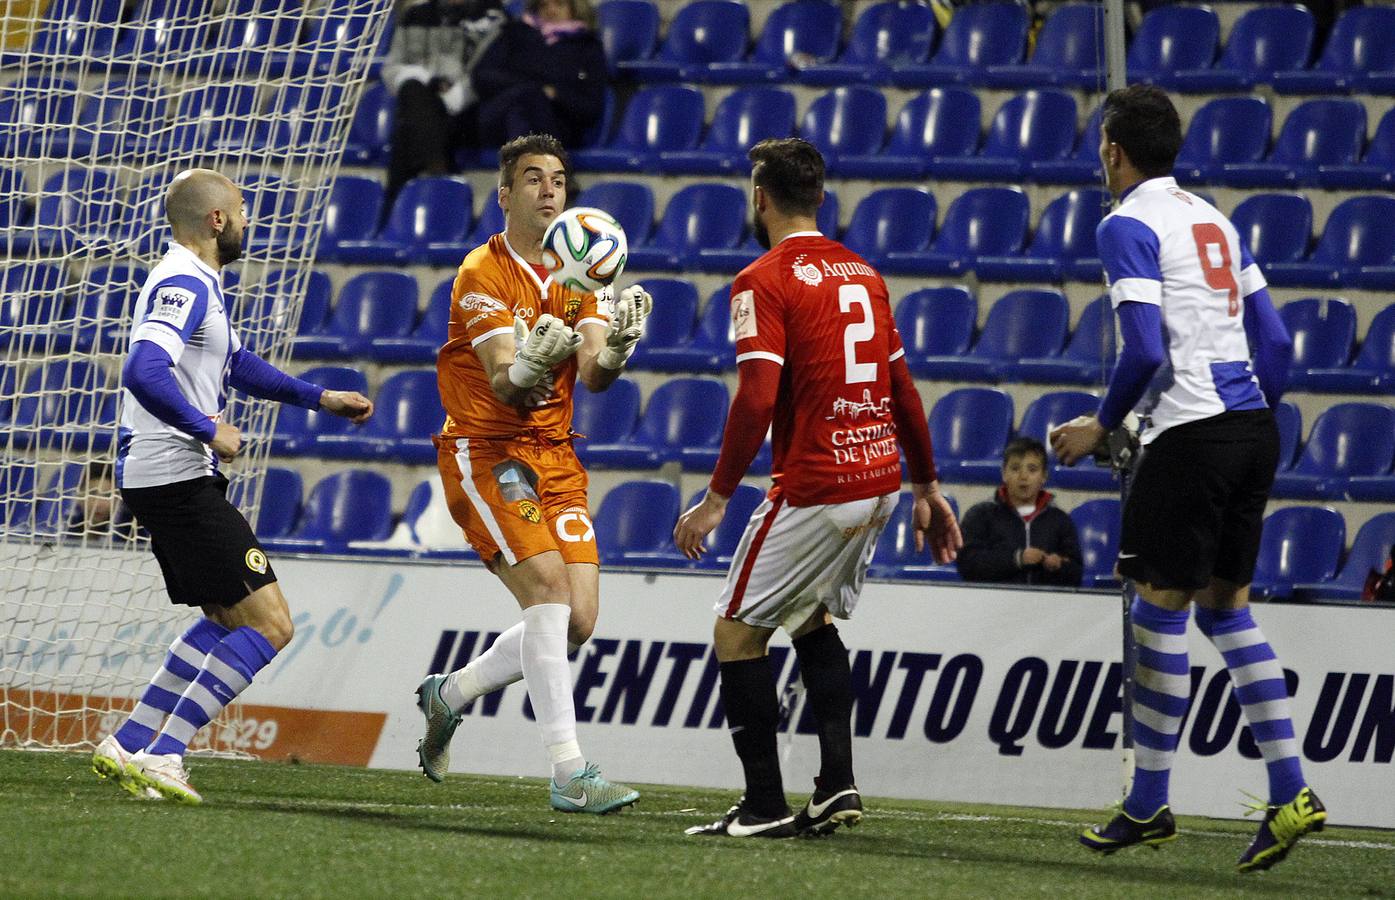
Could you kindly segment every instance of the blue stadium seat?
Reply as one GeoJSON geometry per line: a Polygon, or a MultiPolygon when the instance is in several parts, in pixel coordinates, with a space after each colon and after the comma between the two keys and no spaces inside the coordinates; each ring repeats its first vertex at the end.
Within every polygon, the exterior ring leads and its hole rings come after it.
{"type": "Polygon", "coordinates": [[[738,0],[692,0],[681,7],[670,24],[658,52],[653,58],[624,60],[618,64],[619,74],[641,81],[657,81],[700,80],[705,77],[709,64],[716,62],[735,62],[743,57],[747,46],[750,23],[746,5],[738,0]]]}
{"type": "Polygon", "coordinates": [[[1325,599],[1355,601],[1361,598],[1367,577],[1372,570],[1381,571],[1395,543],[1395,512],[1384,512],[1373,516],[1359,530],[1336,575],[1325,581],[1300,582],[1294,585],[1293,597],[1297,600],[1325,599]]]}
{"type": "MultiPolygon", "coordinates": [[[[290,534],[301,516],[304,491],[302,478],[298,472],[289,468],[269,466],[264,475],[260,505],[256,521],[255,534],[262,540],[285,537],[290,534]]],[[[230,498],[237,506],[237,499],[230,494],[230,498]]]]}
{"type": "Polygon", "coordinates": [[[1048,16],[1036,36],[1034,53],[1028,63],[1017,65],[997,65],[988,67],[981,82],[989,87],[1028,88],[1044,85],[1063,85],[1072,87],[1095,88],[1099,80],[1104,45],[1103,10],[1100,5],[1079,3],[1058,6],[1048,16]]]}
{"type": "Polygon", "coordinates": [[[1129,81],[1171,83],[1171,74],[1177,71],[1210,67],[1216,55],[1219,38],[1219,21],[1214,11],[1204,6],[1165,5],[1152,8],[1146,15],[1128,47],[1126,63],[1129,81]]]}
{"type": "Polygon", "coordinates": [[[202,47],[206,37],[200,0],[141,0],[132,17],[125,25],[114,49],[114,62],[152,70],[168,66],[195,71],[194,51],[202,47]]]}
{"type": "MultiPolygon", "coordinates": [[[[640,268],[635,262],[634,250],[648,243],[655,216],[655,200],[651,188],[644,183],[621,181],[604,181],[583,189],[576,200],[575,206],[599,208],[612,214],[624,229],[630,251],[627,266],[632,270],[640,268]]],[[[497,209],[497,204],[486,203],[486,207],[493,206],[497,209]]],[[[502,230],[502,215],[498,227],[502,230]]]]}
{"type": "Polygon", "coordinates": [[[681,350],[691,343],[697,319],[698,299],[697,289],[688,279],[645,279],[643,285],[653,298],[653,309],[645,324],[644,339],[638,343],[627,365],[631,369],[649,369],[661,371],[682,371],[686,369],[681,351],[675,358],[670,351],[681,350]]]}
{"type": "MultiPolygon", "coordinates": [[[[68,154],[76,158],[86,157],[92,154],[102,157],[137,153],[145,146],[148,135],[163,127],[168,103],[167,89],[155,81],[117,81],[109,82],[102,94],[94,94],[83,104],[67,147],[68,154]]],[[[61,151],[56,147],[49,153],[56,154],[61,151]]]]}
{"type": "Polygon", "coordinates": [[[1309,371],[1343,371],[1351,360],[1356,334],[1356,313],[1351,304],[1339,298],[1307,298],[1288,302],[1278,310],[1293,342],[1294,352],[1288,375],[1288,390],[1321,389],[1309,379],[1309,371]]]}
{"type": "Polygon", "coordinates": [[[924,253],[933,234],[936,214],[934,195],[924,188],[893,187],[873,190],[862,199],[854,210],[842,240],[845,245],[875,266],[882,266],[891,252],[924,253]]]}
{"type": "Polygon", "coordinates": [[[174,124],[168,131],[152,136],[146,145],[149,153],[162,155],[188,152],[207,153],[220,148],[241,150],[248,141],[257,101],[257,88],[254,84],[236,83],[232,84],[212,84],[194,88],[178,96],[172,120],[174,124]]]}
{"type": "Polygon", "coordinates": [[[946,84],[977,83],[985,70],[992,66],[1019,63],[1023,57],[1028,27],[1026,8],[1018,4],[982,3],[958,8],[944,33],[938,49],[928,63],[903,63],[892,66],[892,82],[900,87],[919,88],[946,84]]]}
{"type": "Polygon", "coordinates": [[[298,358],[334,359],[360,357],[374,357],[373,344],[379,338],[404,338],[411,333],[416,321],[418,286],[416,278],[402,271],[369,271],[355,274],[342,286],[328,322],[315,339],[296,339],[295,350],[298,358]]]}
{"type": "Polygon", "coordinates": [[[921,251],[888,251],[881,266],[889,273],[920,275],[946,275],[957,274],[973,268],[980,256],[1004,256],[1019,252],[1025,242],[1030,209],[1026,194],[1018,187],[980,187],[969,189],[952,201],[937,235],[928,249],[921,251]]]}
{"type": "Polygon", "coordinates": [[[1341,202],[1330,214],[1316,248],[1307,260],[1271,263],[1264,271],[1268,280],[1278,285],[1324,286],[1361,284],[1372,287],[1388,286],[1382,277],[1395,270],[1395,229],[1389,226],[1395,219],[1395,197],[1379,195],[1358,195],[1341,202]]]}
{"type": "Polygon", "coordinates": [[[1008,394],[998,389],[983,387],[968,387],[950,390],[936,401],[929,415],[929,426],[935,451],[936,466],[940,481],[997,484],[1001,478],[1002,453],[1012,429],[1013,421],[1013,402],[1008,394]]]}
{"type": "Polygon", "coordinates": [[[1341,373],[1310,372],[1310,377],[1325,390],[1385,393],[1395,392],[1395,303],[1379,311],[1366,330],[1361,341],[1361,348],[1351,366],[1341,373]],[[1334,375],[1340,375],[1340,381],[1331,381],[1334,375]]]}
{"type": "Polygon", "coordinates": [[[1331,30],[1321,56],[1312,68],[1278,73],[1273,78],[1273,86],[1279,93],[1306,94],[1349,91],[1365,87],[1388,87],[1388,83],[1381,81],[1382,76],[1371,77],[1371,73],[1387,73],[1395,69],[1395,43],[1388,39],[1395,30],[1395,8],[1384,6],[1346,8],[1331,30]]]}
{"type": "Polygon", "coordinates": [[[637,382],[621,376],[606,390],[599,393],[590,392],[579,380],[574,395],[572,429],[583,437],[573,443],[580,461],[587,466],[604,465],[604,457],[594,457],[590,452],[592,445],[615,445],[628,440],[634,432],[640,413],[640,393],[637,382]]]}
{"type": "Polygon", "coordinates": [[[1395,408],[1377,403],[1338,403],[1323,411],[1314,423],[1298,463],[1291,471],[1277,474],[1275,484],[1274,496],[1326,499],[1395,499],[1395,480],[1388,477],[1395,458],[1395,408]]]}
{"type": "MultiPolygon", "coordinates": [[[[754,234],[748,230],[745,240],[735,248],[725,249],[714,249],[706,248],[701,251],[704,265],[710,271],[736,273],[760,257],[766,250],[760,246],[754,234]]],[[[836,193],[830,188],[825,187],[824,198],[816,213],[816,223],[821,234],[831,236],[838,235],[838,201],[836,193]]]]}
{"type": "Polygon", "coordinates": [[[1238,186],[1277,186],[1317,182],[1318,166],[1352,164],[1360,155],[1366,131],[1365,106],[1360,102],[1342,99],[1321,99],[1308,101],[1295,108],[1285,120],[1270,156],[1263,161],[1226,163],[1220,176],[1226,184],[1238,186]]]}
{"type": "Polygon", "coordinates": [[[1329,581],[1336,573],[1345,543],[1345,521],[1340,513],[1330,508],[1296,506],[1277,510],[1265,518],[1258,557],[1251,586],[1251,597],[1270,600],[1282,600],[1291,598],[1296,584],[1329,581]]]}
{"type": "Polygon", "coordinates": [[[1273,409],[1279,436],[1279,459],[1275,472],[1282,472],[1291,469],[1295,462],[1302,439],[1302,413],[1298,406],[1290,401],[1282,401],[1273,409]]]}
{"type": "Polygon", "coordinates": [[[299,33],[301,22],[299,17],[252,0],[231,4],[228,15],[216,21],[209,37],[209,44],[214,52],[214,68],[226,77],[248,72],[263,73],[265,77],[278,77],[284,74],[287,56],[299,33]]]}
{"type": "Polygon", "coordinates": [[[703,93],[696,88],[678,85],[655,85],[641,88],[628,102],[615,136],[603,146],[577,150],[571,155],[575,164],[582,169],[611,172],[631,172],[657,168],[659,153],[666,151],[689,151],[696,147],[702,132],[704,104],[703,93]]]}
{"type": "Polygon", "coordinates": [[[63,448],[78,451],[89,449],[102,450],[110,446],[116,427],[115,403],[117,387],[101,367],[81,359],[56,359],[30,369],[22,385],[13,415],[15,430],[11,437],[14,447],[63,448]]]}
{"type": "Polygon", "coordinates": [[[712,292],[702,309],[691,341],[685,345],[671,348],[663,354],[664,364],[674,370],[705,373],[716,373],[733,370],[736,366],[734,330],[730,314],[730,284],[719,287],[712,292]]]}
{"type": "MultiPolygon", "coordinates": [[[[268,272],[256,292],[245,292],[237,320],[242,323],[264,323],[261,328],[250,332],[244,327],[239,328],[244,345],[254,352],[263,353],[267,350],[259,345],[260,332],[272,328],[284,330],[291,314],[290,303],[297,293],[294,282],[301,275],[294,269],[277,269],[268,272]]],[[[295,334],[297,338],[307,338],[318,334],[329,318],[331,283],[326,272],[311,270],[304,274],[305,287],[295,334]]]]}
{"type": "MultiPolygon", "coordinates": [[[[309,410],[283,403],[277,415],[271,446],[272,454],[288,456],[306,455],[314,452],[314,442],[319,435],[347,433],[354,426],[347,420],[321,410],[309,410]]],[[[353,368],[337,366],[321,366],[305,370],[297,377],[330,390],[353,391],[368,395],[367,379],[363,372],[353,368]]]]}
{"type": "MultiPolygon", "coordinates": [[[[491,194],[484,202],[482,206],[479,219],[467,242],[467,246],[472,248],[485,244],[493,235],[503,232],[505,225],[504,214],[495,196],[491,194]]],[[[627,237],[632,248],[635,243],[634,237],[627,230],[627,237]]]]}
{"type": "Polygon", "coordinates": [[[1087,281],[1098,281],[1102,274],[1095,241],[1096,228],[1110,207],[1110,195],[1105,191],[1093,188],[1071,191],[1051,201],[1043,211],[1032,239],[1024,252],[1010,255],[981,255],[975,262],[975,271],[979,279],[1034,282],[1059,281],[1066,277],[1087,281]]]}
{"type": "Polygon", "coordinates": [[[722,174],[746,171],[748,165],[747,150],[764,138],[781,138],[790,136],[794,132],[795,102],[793,95],[785,89],[766,86],[738,88],[719,102],[705,137],[696,149],[661,151],[657,165],[662,172],[690,174],[722,174]]]}
{"type": "Polygon", "coordinates": [[[356,261],[355,255],[342,249],[346,243],[356,247],[373,240],[377,234],[385,200],[383,185],[375,178],[341,174],[333,183],[325,210],[323,227],[315,258],[325,261],[356,261]]]}
{"type": "MultiPolygon", "coordinates": [[[[8,166],[0,166],[0,197],[5,198],[0,203],[0,250],[9,250],[17,228],[21,229],[30,223],[32,209],[25,199],[29,194],[22,171],[8,166]]],[[[32,236],[20,239],[21,246],[16,247],[13,252],[19,256],[31,242],[32,236]]]]}
{"type": "Polygon", "coordinates": [[[839,172],[843,177],[888,178],[913,178],[938,169],[944,162],[974,157],[979,143],[980,102],[977,95],[967,88],[933,88],[909,99],[899,112],[886,147],[867,154],[842,155],[838,160],[839,172]]]}
{"type": "Polygon", "coordinates": [[[687,567],[688,561],[672,542],[672,534],[680,512],[680,496],[677,488],[667,481],[651,480],[637,480],[622,483],[611,489],[602,500],[594,520],[595,538],[603,566],[620,565],[674,567],[687,567]]]}
{"type": "Polygon", "coordinates": [[[467,238],[470,232],[473,197],[470,184],[463,179],[438,176],[422,176],[409,180],[398,193],[381,233],[376,238],[338,241],[337,258],[345,261],[364,263],[424,262],[441,265],[456,265],[474,245],[467,238]]]}
{"type": "MultiPolygon", "coordinates": [[[[961,581],[957,568],[953,563],[942,565],[935,563],[929,547],[917,553],[915,548],[914,499],[910,492],[901,492],[889,519],[876,545],[868,570],[868,577],[891,579],[895,578],[936,581],[961,581]]],[[[953,498],[947,496],[950,505],[958,516],[958,506],[953,498]]]]}
{"type": "MultiPolygon", "coordinates": [[[[116,25],[120,22],[124,0],[51,0],[37,21],[37,30],[27,49],[33,58],[48,59],[59,57],[77,60],[98,60],[108,58],[114,45],[116,25]]],[[[21,64],[23,57],[17,48],[5,48],[6,52],[0,55],[0,63],[7,67],[21,64]]]]}
{"type": "Polygon", "coordinates": [[[674,378],[657,387],[650,396],[635,431],[626,439],[608,443],[592,442],[587,452],[592,460],[601,464],[627,468],[651,468],[670,461],[682,461],[686,469],[710,471],[715,462],[721,439],[728,403],[728,389],[722,381],[710,378],[674,378]]]}
{"type": "MultiPolygon", "coordinates": [[[[15,460],[0,469],[0,522],[10,534],[27,534],[33,530],[35,503],[35,484],[39,469],[38,463],[30,460],[15,460]]],[[[13,392],[12,371],[7,366],[0,369],[0,380],[5,380],[4,386],[7,393],[13,392]]],[[[5,421],[9,418],[0,408],[0,421],[5,421]]]]}
{"type": "Polygon", "coordinates": [[[1222,97],[1207,101],[1190,119],[1174,171],[1179,180],[1186,182],[1201,182],[1219,180],[1227,164],[1253,164],[1262,160],[1268,147],[1271,124],[1270,106],[1260,97],[1222,97]]]}
{"type": "Polygon", "coordinates": [[[1037,182],[1069,184],[1099,184],[1103,177],[1099,155],[1100,131],[1102,107],[1097,105],[1088,119],[1084,128],[1076,139],[1074,148],[1065,158],[1032,160],[1028,165],[1027,170],[1031,178],[1037,182]]]}
{"type": "Polygon", "coordinates": [[[956,285],[920,289],[906,296],[896,307],[895,320],[906,354],[907,363],[913,374],[922,377],[933,377],[934,369],[929,367],[928,360],[957,358],[967,353],[971,345],[977,319],[977,301],[966,287],[956,285]]]}
{"type": "Polygon", "coordinates": [[[1257,83],[1272,81],[1276,73],[1300,70],[1307,65],[1312,53],[1315,25],[1313,14],[1302,5],[1276,5],[1251,8],[1237,20],[1231,30],[1221,57],[1213,68],[1186,69],[1172,73],[1168,80],[1170,86],[1183,91],[1201,93],[1247,90],[1257,83]]]}
{"type": "Polygon", "coordinates": [[[1271,262],[1297,262],[1306,256],[1312,233],[1313,211],[1307,196],[1299,193],[1282,194],[1257,194],[1246,197],[1235,207],[1230,218],[1238,233],[1242,246],[1247,247],[1253,259],[1266,273],[1271,262]]]}
{"type": "Polygon", "coordinates": [[[790,0],[774,9],[766,20],[750,57],[744,60],[710,62],[707,68],[706,80],[713,83],[735,84],[768,82],[783,80],[802,62],[823,63],[832,60],[837,53],[842,29],[842,14],[838,5],[827,0],[790,0]]]}
{"type": "Polygon", "coordinates": [[[84,462],[70,462],[65,464],[41,486],[34,484],[37,488],[27,502],[22,502],[14,512],[18,514],[17,531],[44,536],[58,536],[71,531],[79,496],[82,490],[86,466],[84,462]]]}
{"type": "Polygon", "coordinates": [[[956,358],[931,358],[925,362],[931,377],[951,380],[986,381],[1002,380],[1011,365],[1024,358],[1059,356],[1068,334],[1069,306],[1062,292],[1048,289],[1023,289],[1008,292],[993,305],[978,339],[967,355],[956,358]]]}
{"type": "MultiPolygon", "coordinates": [[[[698,561],[690,563],[691,567],[705,570],[726,569],[730,566],[740,541],[755,510],[765,498],[767,492],[751,484],[739,484],[729,499],[724,518],[710,534],[705,542],[706,551],[698,561]]],[[[689,500],[687,508],[695,506],[705,498],[706,488],[696,491],[689,500]]]]}
{"type": "MultiPolygon", "coordinates": [[[[332,0],[308,16],[302,40],[287,53],[273,53],[270,64],[292,75],[339,75],[345,73],[353,63],[353,55],[343,49],[361,42],[361,34],[373,27],[372,8],[332,0]]],[[[395,18],[389,17],[385,23],[368,72],[370,78],[376,77],[380,62],[392,40],[395,18]]]]}
{"type": "Polygon", "coordinates": [[[77,287],[76,316],[78,321],[77,348],[84,352],[120,353],[126,349],[129,317],[133,314],[136,299],[147,274],[144,268],[122,264],[113,264],[91,268],[77,287]]]}
{"type": "Polygon", "coordinates": [[[800,123],[799,136],[813,143],[824,156],[829,173],[841,174],[841,159],[845,156],[861,157],[875,154],[882,148],[886,118],[886,101],[882,92],[869,87],[853,86],[833,89],[815,98],[807,109],[800,123]]]}
{"type": "Polygon", "coordinates": [[[365,88],[350,126],[344,156],[345,162],[356,165],[386,165],[390,154],[395,125],[396,106],[394,96],[383,83],[376,83],[365,88]]]}
{"type": "Polygon", "coordinates": [[[0,330],[0,349],[21,344],[31,350],[15,357],[43,355],[45,343],[54,335],[34,335],[31,329],[44,327],[55,318],[61,318],[61,310],[65,302],[66,277],[61,266],[54,263],[16,261],[0,268],[0,330]]]}
{"type": "Polygon", "coordinates": [[[122,206],[117,202],[119,183],[115,173],[108,170],[75,168],[55,173],[45,181],[35,214],[35,242],[40,249],[52,254],[65,254],[85,248],[95,252],[96,248],[105,247],[117,236],[117,220],[122,206]]]}
{"type": "Polygon", "coordinates": [[[1112,498],[1098,498],[1080,503],[1069,513],[1075,526],[1082,559],[1083,572],[1081,587],[1113,587],[1120,583],[1114,573],[1121,528],[1121,505],[1119,500],[1112,498]]]}
{"type": "Polygon", "coordinates": [[[388,363],[435,363],[439,349],[447,342],[449,320],[452,303],[451,297],[454,280],[453,276],[444,279],[434,288],[425,309],[410,332],[406,336],[391,337],[374,337],[371,348],[371,356],[378,361],[388,363]]]}
{"type": "Polygon", "coordinates": [[[1006,364],[1001,369],[1002,377],[1008,380],[1042,383],[1093,385],[1103,383],[1108,372],[1112,371],[1115,360],[1115,333],[1113,312],[1107,293],[1091,302],[1083,311],[1061,356],[1031,357],[1006,364]]]}
{"type": "MultiPolygon", "coordinates": [[[[1360,162],[1319,165],[1317,180],[1322,186],[1330,188],[1389,189],[1395,182],[1395,108],[1383,114],[1360,162]]],[[[1395,93],[1395,85],[1390,92],[1395,93]]]]}
{"type": "Polygon", "coordinates": [[[1029,90],[1004,102],[995,115],[985,143],[977,156],[933,161],[929,168],[932,175],[976,181],[1017,180],[1027,172],[1033,161],[1064,159],[1076,144],[1075,124],[1077,113],[1075,101],[1069,94],[1054,90],[1029,90]]]}
{"type": "Polygon", "coordinates": [[[338,472],[324,477],[311,488],[295,531],[288,537],[269,539],[263,542],[268,549],[289,552],[300,551],[342,553],[348,551],[350,541],[374,541],[387,539],[392,527],[391,500],[391,484],[386,476],[373,471],[354,470],[338,472]]]}
{"type": "Polygon", "coordinates": [[[404,370],[390,376],[383,382],[374,400],[375,412],[366,424],[338,433],[314,435],[311,452],[316,456],[328,458],[398,462],[413,465],[435,464],[437,453],[430,436],[440,432],[445,419],[434,370],[404,370]]]}
{"type": "Polygon", "coordinates": [[[892,66],[925,63],[937,32],[935,16],[928,5],[907,0],[883,0],[867,7],[857,16],[848,43],[836,61],[820,63],[800,69],[798,76],[800,83],[823,86],[834,86],[862,81],[882,84],[890,81],[892,66]]]}
{"type": "Polygon", "coordinates": [[[630,247],[628,268],[632,270],[656,269],[673,271],[685,268],[720,270],[715,260],[710,263],[703,258],[714,259],[707,251],[733,250],[742,242],[748,210],[748,202],[741,188],[728,184],[698,183],[684,186],[669,201],[657,230],[645,247],[630,247]]]}
{"type": "Polygon", "coordinates": [[[653,56],[658,42],[660,27],[659,8],[650,0],[607,0],[596,8],[597,29],[612,77],[618,72],[622,63],[637,60],[648,60],[653,56]]]}
{"type": "Polygon", "coordinates": [[[1058,391],[1043,394],[1029,405],[1018,428],[1018,434],[1036,438],[1047,446],[1048,463],[1051,467],[1051,482],[1059,488],[1100,491],[1109,490],[1113,485],[1111,471],[1094,466],[1088,458],[1071,467],[1060,464],[1048,440],[1052,429],[1083,415],[1094,415],[1099,409],[1100,397],[1083,391],[1058,391]]]}
{"type": "Polygon", "coordinates": [[[275,155],[294,157],[340,150],[336,138],[338,109],[344,104],[344,87],[334,82],[327,84],[285,84],[267,99],[252,130],[251,149],[275,155]]]}

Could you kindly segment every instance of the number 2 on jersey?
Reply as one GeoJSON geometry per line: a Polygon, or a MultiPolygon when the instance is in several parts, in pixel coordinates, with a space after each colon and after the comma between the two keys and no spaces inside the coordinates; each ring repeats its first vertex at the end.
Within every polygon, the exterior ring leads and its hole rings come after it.
{"type": "Polygon", "coordinates": [[[1228,315],[1233,317],[1239,314],[1239,288],[1232,271],[1230,249],[1222,229],[1213,222],[1193,224],[1192,231],[1199,260],[1207,285],[1214,290],[1228,290],[1228,315]],[[1220,265],[1213,265],[1209,251],[1210,246],[1219,246],[1220,265]]]}
{"type": "Polygon", "coordinates": [[[877,377],[877,362],[858,362],[856,358],[856,344],[871,340],[875,334],[875,326],[870,298],[865,285],[848,283],[839,287],[838,297],[840,312],[848,313],[855,305],[861,309],[863,320],[846,325],[843,340],[845,363],[845,383],[850,385],[875,381],[877,377]]]}

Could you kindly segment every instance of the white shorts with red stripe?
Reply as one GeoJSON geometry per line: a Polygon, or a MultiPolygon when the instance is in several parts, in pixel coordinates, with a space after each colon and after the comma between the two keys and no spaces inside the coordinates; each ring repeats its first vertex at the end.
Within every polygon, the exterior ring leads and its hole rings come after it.
{"type": "Polygon", "coordinates": [[[847,619],[855,606],[876,544],[897,503],[897,493],[882,496],[835,504],[800,507],[788,506],[783,495],[765,499],[754,511],[736,551],[716,612],[719,617],[737,620],[756,627],[796,629],[822,604],[834,617],[847,619]]]}

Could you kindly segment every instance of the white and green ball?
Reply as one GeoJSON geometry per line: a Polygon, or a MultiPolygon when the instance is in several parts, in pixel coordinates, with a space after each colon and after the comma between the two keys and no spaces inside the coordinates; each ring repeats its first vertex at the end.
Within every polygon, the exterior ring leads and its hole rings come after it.
{"type": "Polygon", "coordinates": [[[575,207],[560,213],[549,226],[543,237],[543,264],[557,282],[573,290],[591,292],[611,284],[622,273],[628,254],[628,245],[624,230],[615,218],[603,210],[587,207],[575,207]]]}

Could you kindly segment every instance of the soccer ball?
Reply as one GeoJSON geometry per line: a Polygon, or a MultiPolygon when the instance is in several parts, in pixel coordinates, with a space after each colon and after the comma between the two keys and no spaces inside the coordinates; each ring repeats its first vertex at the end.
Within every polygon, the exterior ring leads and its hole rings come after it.
{"type": "Polygon", "coordinates": [[[596,208],[576,207],[564,211],[550,224],[544,235],[542,252],[543,264],[557,282],[574,291],[593,292],[612,283],[621,273],[627,260],[628,244],[623,228],[609,213],[596,208]]]}

